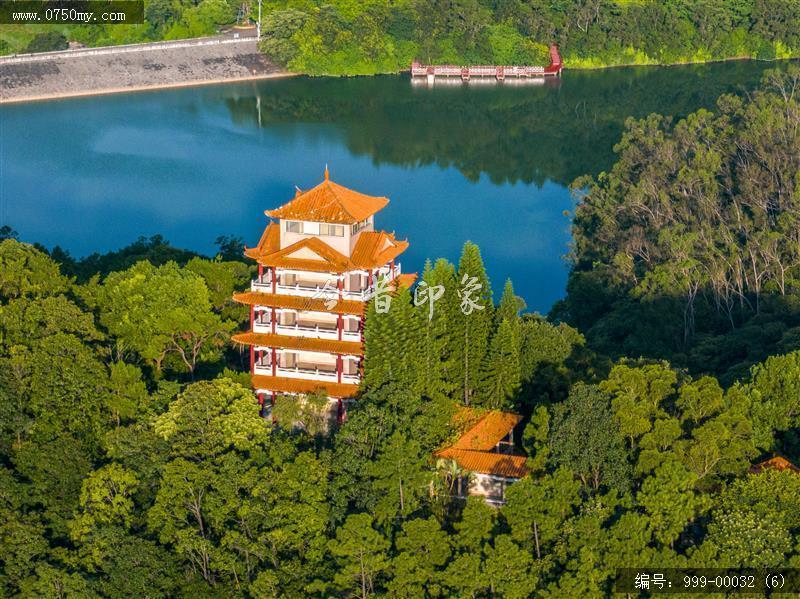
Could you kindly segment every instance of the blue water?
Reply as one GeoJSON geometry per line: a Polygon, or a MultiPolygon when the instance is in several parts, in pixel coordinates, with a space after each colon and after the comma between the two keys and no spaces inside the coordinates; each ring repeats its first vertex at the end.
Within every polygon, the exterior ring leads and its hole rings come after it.
{"type": "MultiPolygon", "coordinates": [[[[653,110],[667,102],[641,70],[618,70],[614,77],[628,76],[628,86],[621,89],[588,75],[566,76],[560,85],[514,88],[412,89],[407,79],[395,77],[328,81],[299,79],[87,98],[0,107],[0,224],[11,224],[23,240],[62,247],[75,256],[117,249],[142,236],[161,234],[174,245],[213,255],[217,235],[238,235],[254,246],[267,221],[263,211],[289,201],[296,185],[306,189],[320,181],[327,163],[334,181],[366,193],[390,197],[390,205],[377,216],[376,225],[410,241],[410,248],[402,258],[404,272],[421,271],[426,258],[446,257],[456,261],[466,239],[478,243],[496,291],[509,276],[531,310],[546,312],[565,292],[571,199],[566,186],[574,176],[608,167],[614,157],[611,150],[626,115],[650,112],[635,94],[652,95],[653,110]],[[608,94],[630,99],[631,105],[607,110],[608,94]]],[[[681,77],[700,83],[709,71],[674,70],[660,77],[666,87],[681,77]]],[[[750,85],[758,79],[758,69],[728,70],[730,80],[750,85]]],[[[707,97],[681,98],[680,112],[713,102],[716,95],[711,88],[707,97]]]]}

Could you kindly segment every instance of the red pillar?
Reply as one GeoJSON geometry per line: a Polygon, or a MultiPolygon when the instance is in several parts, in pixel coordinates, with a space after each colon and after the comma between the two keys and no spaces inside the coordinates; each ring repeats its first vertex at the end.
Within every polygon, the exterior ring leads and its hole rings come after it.
{"type": "Polygon", "coordinates": [[[338,339],[342,341],[343,325],[343,316],[340,314],[337,315],[337,319],[338,339]]]}
{"type": "Polygon", "coordinates": [[[272,376],[276,376],[276,352],[275,348],[271,348],[271,356],[272,372],[272,376]]]}
{"type": "Polygon", "coordinates": [[[271,397],[272,417],[272,422],[275,423],[277,422],[276,418],[274,414],[274,409],[276,402],[276,393],[272,391],[271,397]]]}
{"type": "Polygon", "coordinates": [[[342,383],[342,356],[338,354],[337,355],[336,359],[336,363],[337,379],[338,383],[342,383]]]}
{"type": "Polygon", "coordinates": [[[390,280],[394,280],[395,276],[395,263],[393,258],[390,262],[390,280]]]}
{"type": "Polygon", "coordinates": [[[342,300],[343,290],[343,282],[341,278],[337,278],[337,285],[339,300],[342,300]]]}
{"type": "Polygon", "coordinates": [[[370,269],[368,273],[368,289],[371,289],[373,284],[373,272],[371,268],[370,269]]]}
{"type": "Polygon", "coordinates": [[[276,281],[277,277],[276,272],[276,267],[272,267],[272,293],[275,294],[276,292],[276,281]]]}
{"type": "Polygon", "coordinates": [[[262,283],[263,273],[263,265],[259,263],[258,266],[258,277],[259,283],[262,283]]]}
{"type": "Polygon", "coordinates": [[[275,334],[276,328],[276,309],[273,307],[271,310],[271,321],[272,333],[275,334]]]}

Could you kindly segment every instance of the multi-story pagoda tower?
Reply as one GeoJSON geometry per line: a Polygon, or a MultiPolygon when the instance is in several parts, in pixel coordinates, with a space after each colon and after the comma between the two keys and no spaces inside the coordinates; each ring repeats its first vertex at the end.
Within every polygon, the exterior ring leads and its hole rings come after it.
{"type": "Polygon", "coordinates": [[[368,196],[331,182],[327,167],[323,182],[308,191],[297,190],[294,199],[277,209],[264,211],[271,219],[256,247],[245,250],[245,255],[258,261],[258,277],[252,281],[250,291],[233,295],[236,301],[250,306],[250,331],[233,336],[233,341],[249,346],[251,379],[264,414],[268,413],[279,395],[303,395],[323,389],[339,422],[344,418],[347,403],[356,393],[362,377],[365,304],[382,288],[411,284],[416,275],[403,275],[397,258],[408,246],[408,241],[398,241],[393,234],[374,230],[374,215],[387,205],[388,198],[368,196]]]}

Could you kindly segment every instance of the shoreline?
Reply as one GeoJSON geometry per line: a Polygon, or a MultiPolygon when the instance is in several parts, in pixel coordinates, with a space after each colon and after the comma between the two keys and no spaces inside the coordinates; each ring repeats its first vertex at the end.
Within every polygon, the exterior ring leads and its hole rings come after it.
{"type": "MultiPolygon", "coordinates": [[[[303,76],[304,73],[276,70],[257,74],[235,75],[220,77],[199,78],[194,80],[172,81],[161,81],[150,83],[143,83],[114,87],[93,87],[85,89],[46,92],[14,97],[0,98],[0,106],[98,96],[198,87],[303,76]]],[[[631,63],[609,65],[572,67],[565,65],[564,70],[574,72],[637,67],[659,67],[663,68],[745,61],[775,63],[800,60],[798,57],[780,58],[769,60],[746,56],[737,56],[722,59],[668,63],[647,63],[643,64],[631,63]]],[[[375,73],[367,75],[321,75],[320,78],[351,77],[373,77],[389,75],[402,75],[411,71],[404,69],[393,73],[375,73]]]]}
{"type": "Polygon", "coordinates": [[[767,59],[761,59],[756,57],[746,56],[736,56],[734,57],[722,58],[709,60],[687,61],[667,63],[633,63],[611,64],[596,66],[589,66],[571,67],[565,64],[563,70],[582,71],[592,71],[619,68],[642,67],[674,67],[723,63],[749,61],[771,63],[800,60],[800,56],[783,58],[767,59]]]}
{"type": "Polygon", "coordinates": [[[5,105],[40,102],[76,98],[83,98],[95,96],[114,95],[143,92],[194,87],[199,87],[224,84],[293,77],[301,75],[299,73],[287,72],[268,73],[257,75],[241,77],[188,81],[114,88],[106,88],[69,92],[60,92],[4,99],[0,99],[0,106],[5,105]]]}

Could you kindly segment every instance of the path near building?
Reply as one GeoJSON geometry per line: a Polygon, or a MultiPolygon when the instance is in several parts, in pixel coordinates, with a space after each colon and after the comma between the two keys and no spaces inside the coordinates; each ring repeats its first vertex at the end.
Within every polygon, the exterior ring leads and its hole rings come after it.
{"type": "Polygon", "coordinates": [[[269,62],[258,50],[254,31],[244,30],[214,37],[101,48],[90,48],[35,54],[0,57],[0,104],[151,89],[259,79],[291,75],[269,62]]]}

